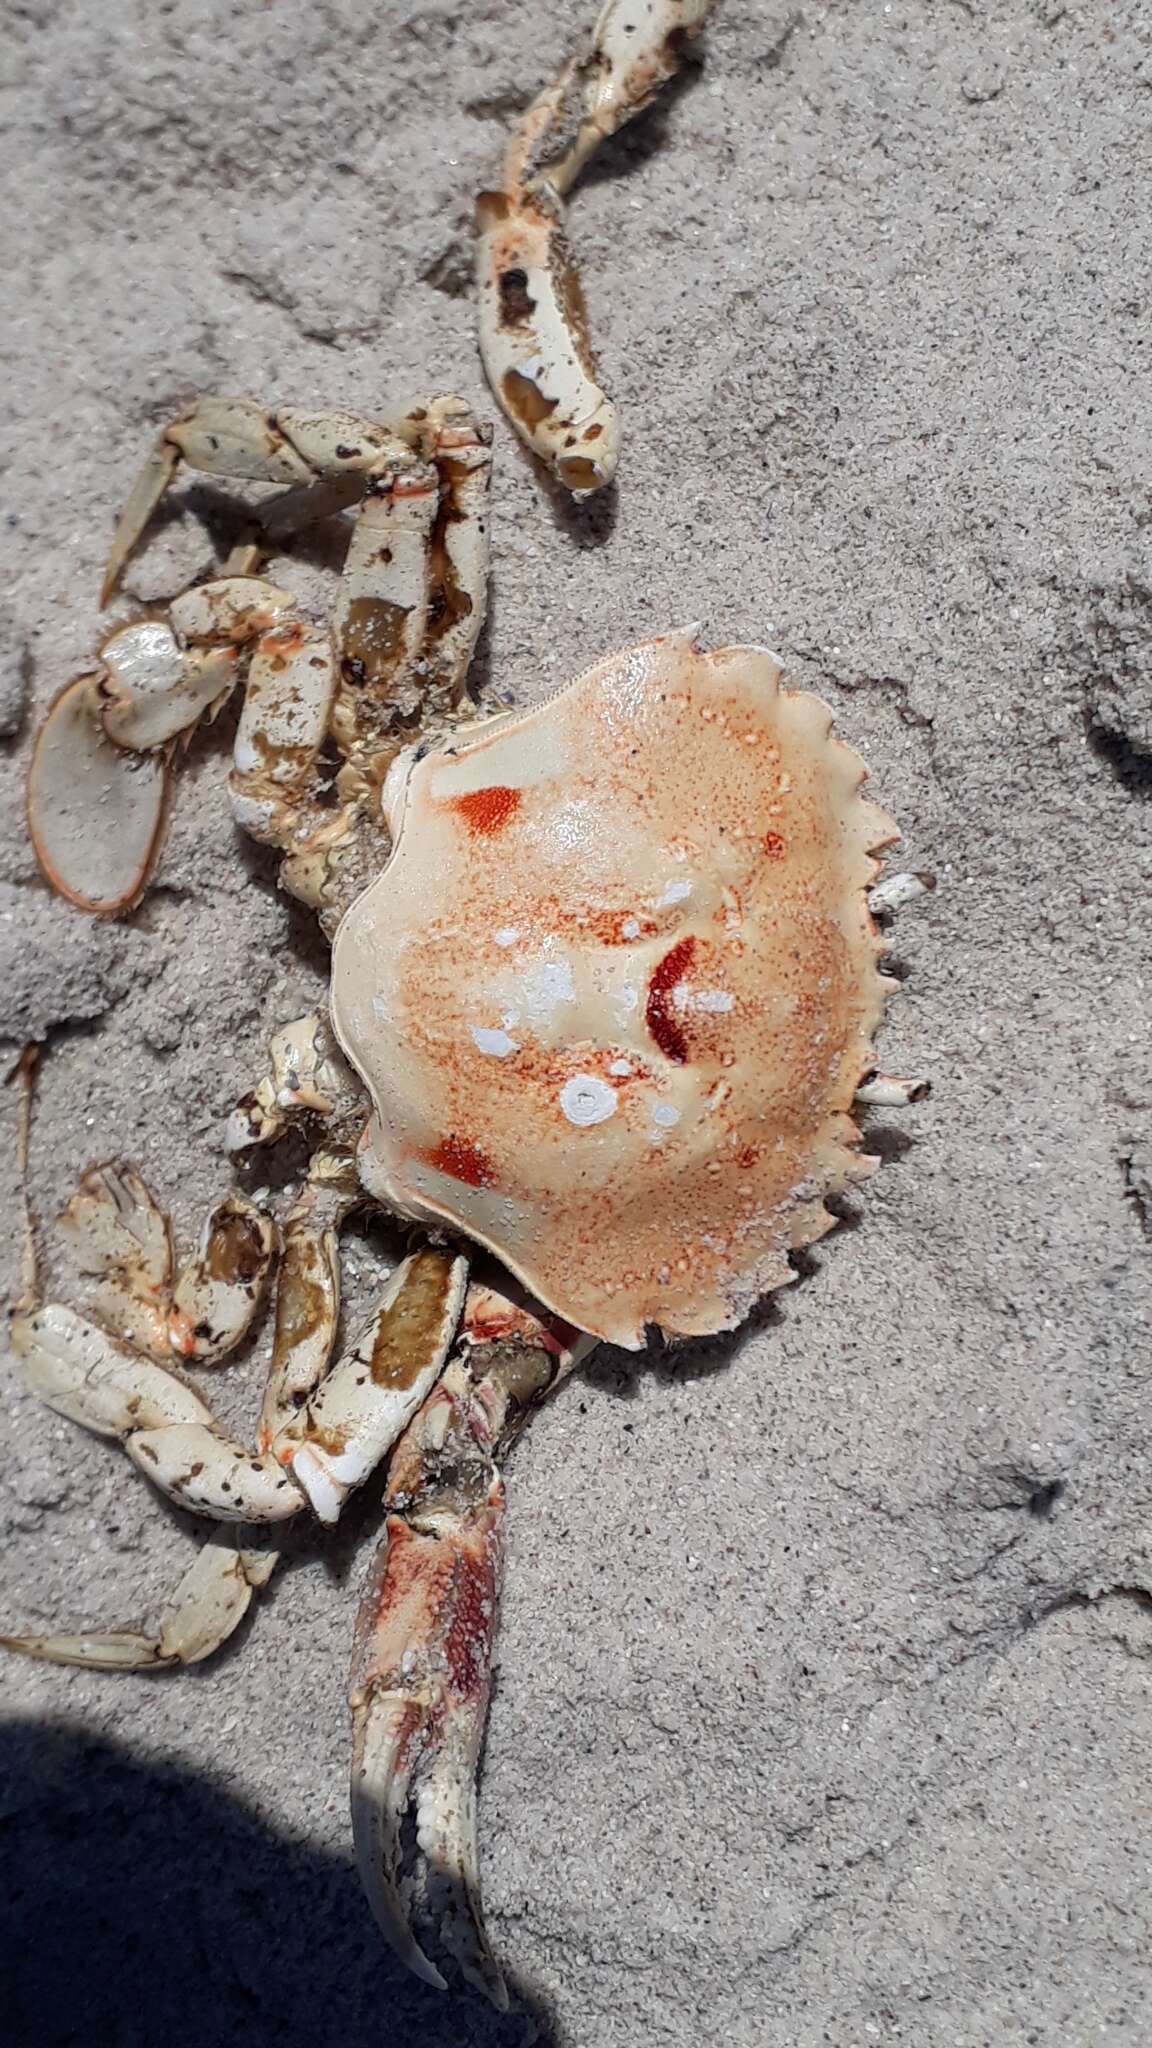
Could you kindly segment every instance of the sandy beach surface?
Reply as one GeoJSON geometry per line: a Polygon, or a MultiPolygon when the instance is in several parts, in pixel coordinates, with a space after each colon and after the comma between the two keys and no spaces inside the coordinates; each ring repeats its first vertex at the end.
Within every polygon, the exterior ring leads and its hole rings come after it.
{"type": "MultiPolygon", "coordinates": [[[[898,920],[886,1063],[933,1080],[927,1104],[869,1120],[883,1169],[752,1330],[670,1356],[603,1353],[536,1420],[512,1463],[508,1588],[480,1800],[487,1920],[514,1993],[508,2017],[407,1979],[379,1944],[350,1865],[344,1684],[358,1586],[377,1539],[371,1497],[329,1542],[305,1536],[234,1648],[191,1675],[114,1678],[14,1661],[0,1667],[0,1997],[8,2043],[379,2048],[871,2048],[1139,2048],[1149,2040],[1150,1431],[1152,647],[1149,138],[1152,18],[1135,0],[863,5],[726,0],[682,85],[596,162],[570,209],[605,384],[619,401],[625,441],[616,491],[578,510],[559,502],[498,423],[493,616],[478,675],[488,695],[527,703],[610,648],[695,618],[706,642],[763,641],[831,705],[938,891],[898,920]]],[[[459,389],[487,410],[470,305],[470,198],[494,176],[508,122],[561,60],[583,11],[528,0],[12,1],[0,53],[4,297],[0,1036],[47,1041],[32,1166],[37,1207],[51,1219],[91,1159],[130,1156],[172,1209],[183,1246],[229,1177],[221,1130],[272,1029],[317,999],[326,956],[310,921],[231,826],[224,787],[231,715],[192,745],[155,888],[130,921],[91,923],[48,895],[25,841],[22,786],[35,718],[98,642],[97,584],[112,524],[151,434],[198,390],[373,408],[414,391],[459,389]]],[[[0,1624],[33,1630],[153,1616],[199,1532],[152,1496],[121,1455],[39,1408],[6,1372],[0,1415],[0,1624]]],[[[205,573],[227,528],[220,489],[193,485],[127,573],[125,612],[205,573]]],[[[211,1378],[229,1424],[252,1427],[263,1353],[211,1378]]],[[[380,1280],[390,1240],[360,1227],[347,1235],[350,1309],[380,1280]]],[[[5,1278],[17,1272],[13,1090],[4,1100],[5,1278]]],[[[332,563],[321,546],[278,568],[321,602],[332,563]]],[[[82,1295],[50,1231],[56,1288],[82,1295]]]]}

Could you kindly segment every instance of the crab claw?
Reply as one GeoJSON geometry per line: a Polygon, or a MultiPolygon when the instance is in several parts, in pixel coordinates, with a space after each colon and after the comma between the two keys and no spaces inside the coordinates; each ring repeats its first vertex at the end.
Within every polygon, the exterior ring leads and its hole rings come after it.
{"type": "Polygon", "coordinates": [[[412,1931],[412,1918],[434,1929],[439,1944],[501,2011],[507,2009],[507,1991],[483,1930],[478,1869],[475,1778],[487,1710],[502,1553],[503,1488],[494,1474],[482,1505],[454,1515],[449,1508],[415,1526],[393,1514],[361,1608],[351,1702],[353,1718],[352,1821],[359,1870],[374,1916],[398,1957],[424,1981],[446,1989],[444,1976],[428,1958],[412,1931]]]}

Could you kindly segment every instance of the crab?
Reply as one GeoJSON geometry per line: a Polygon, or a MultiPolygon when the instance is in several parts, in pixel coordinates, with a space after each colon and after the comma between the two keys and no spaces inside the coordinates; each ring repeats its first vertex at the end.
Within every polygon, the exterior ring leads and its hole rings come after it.
{"type": "MultiPolygon", "coordinates": [[[[914,1101],[924,1086],[877,1073],[874,1041],[889,990],[877,922],[930,885],[924,876],[876,876],[897,827],[861,793],[865,772],[817,698],[785,688],[777,659],[758,646],[703,647],[689,627],[610,655],[534,709],[479,717],[466,696],[467,673],[486,610],[491,435],[462,399],[433,396],[375,419],[207,398],[166,428],[115,532],[107,593],[181,463],[227,476],[333,487],[358,503],[332,622],[320,626],[257,569],[275,525],[158,616],[120,625],[48,712],[29,771],[31,834],[52,886],[88,911],[123,911],[141,894],[162,833],[175,742],[244,678],[229,788],[236,822],[280,853],[283,885],[315,910],[334,947],[328,1004],[273,1037],[267,1073],[232,1112],[227,1145],[241,1159],[294,1133],[309,1161],[286,1216],[233,1191],[209,1214],[198,1248],[177,1267],[167,1215],[130,1165],[114,1160],[87,1170],[60,1223],[93,1287],[89,1314],[42,1297],[34,1237],[11,1342],[28,1384],[51,1408],[108,1439],[167,1497],[220,1526],[166,1603],[155,1630],[3,1637],[25,1655],[108,1670],[181,1667],[210,1656],[234,1630],[278,1561],[258,1535],[305,1514],[332,1525],[354,1492],[384,1468],[384,1537],[362,1601],[351,1677],[353,1836],[366,1893],[383,1932],[412,1971],[443,1988],[453,1967],[502,2005],[507,1994],[483,1925],[478,1872],[476,1770],[487,1711],[502,1565],[503,1463],[524,1422],[600,1341],[639,1351],[652,1329],[675,1341],[737,1328],[759,1298],[795,1277],[791,1255],[832,1228],[831,1200],[872,1172],[855,1113],[860,1103],[914,1101]],[[271,1363],[255,1445],[232,1440],[179,1367],[221,1364],[254,1328],[276,1275],[271,1363]],[[398,1219],[415,1240],[347,1347],[339,1350],[341,1226],[366,1206],[398,1219]]],[[[601,92],[555,178],[562,188],[621,108],[601,92]]],[[[571,488],[590,483],[565,439],[587,414],[575,409],[550,453],[571,488]]],[[[522,173],[502,220],[552,202],[522,173]]],[[[649,97],[660,65],[650,51],[629,103],[649,97]]]]}

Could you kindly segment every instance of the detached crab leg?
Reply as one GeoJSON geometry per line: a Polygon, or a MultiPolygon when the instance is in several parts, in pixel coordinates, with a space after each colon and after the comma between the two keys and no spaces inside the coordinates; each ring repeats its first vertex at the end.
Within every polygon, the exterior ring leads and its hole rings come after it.
{"type": "Polygon", "coordinates": [[[358,1624],[350,1696],[353,1720],[352,1817],[359,1869],[376,1919],[400,1958],[426,1981],[444,1988],[444,1977],[419,1944],[412,1922],[432,1931],[440,1948],[503,2009],[508,1999],[483,1928],[477,1859],[475,1775],[487,1712],[502,1560],[503,1485],[498,1467],[532,1407],[565,1376],[590,1342],[557,1323],[547,1324],[487,1289],[472,1288],[466,1305],[460,1350],[396,1448],[389,1471],[387,1535],[367,1583],[358,1624]],[[405,1852],[407,1815],[414,1818],[415,1855],[405,1852]]]}
{"type": "Polygon", "coordinates": [[[582,294],[565,238],[563,199],[600,142],[645,108],[681,65],[685,43],[699,32],[715,0],[609,0],[597,21],[588,57],[568,63],[528,109],[508,146],[501,190],[480,194],[477,204],[480,351],[492,390],[516,431],[561,482],[579,497],[612,481],[619,453],[616,409],[597,382],[582,294]],[[559,147],[574,94],[581,102],[576,138],[567,148],[559,147]]]}
{"type": "Polygon", "coordinates": [[[156,1632],[121,1631],[19,1636],[0,1635],[1,1646],[34,1659],[107,1671],[188,1666],[211,1656],[234,1631],[247,1612],[254,1592],[266,1586],[279,1560],[276,1551],[242,1548],[238,1531],[233,1538],[223,1537],[207,1542],[164,1605],[156,1632]]]}

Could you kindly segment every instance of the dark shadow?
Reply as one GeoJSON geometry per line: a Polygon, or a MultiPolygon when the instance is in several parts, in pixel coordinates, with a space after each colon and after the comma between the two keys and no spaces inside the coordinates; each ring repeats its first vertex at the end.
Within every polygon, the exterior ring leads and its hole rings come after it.
{"type": "MultiPolygon", "coordinates": [[[[755,1334],[778,1328],[784,1317],[777,1291],[764,1294],[736,1328],[710,1336],[688,1339],[665,1335],[650,1326],[647,1343],[642,1351],[631,1352],[600,1344],[580,1371],[580,1377],[589,1385],[622,1400],[636,1399],[642,1378],[650,1375],[660,1386],[710,1377],[727,1369],[739,1349],[755,1334]]],[[[790,1253],[798,1286],[820,1271],[818,1264],[804,1252],[790,1253]]]]}
{"type": "Polygon", "coordinates": [[[1152,755],[1132,741],[1127,733],[1104,719],[1097,706],[1085,702],[1083,713],[1085,736],[1094,753],[1108,766],[1116,780],[1130,795],[1145,800],[1152,796],[1152,755]]]}
{"type": "Polygon", "coordinates": [[[569,537],[579,551],[588,552],[603,546],[615,529],[619,511],[618,485],[613,481],[585,498],[577,499],[533,457],[528,455],[534,466],[539,469],[546,501],[555,525],[569,537]]]}
{"type": "Polygon", "coordinates": [[[614,481],[585,497],[578,499],[553,475],[544,462],[517,434],[512,441],[517,458],[525,465],[539,489],[555,526],[569,537],[581,552],[593,551],[603,545],[614,531],[619,511],[618,487],[614,481]]]}
{"type": "Polygon", "coordinates": [[[893,1125],[882,1125],[868,1121],[864,1126],[864,1151],[878,1158],[886,1165],[898,1163],[913,1149],[917,1141],[913,1135],[893,1125]]]}
{"type": "Polygon", "coordinates": [[[139,1760],[76,1723],[17,1720],[0,1726],[0,2004],[6,2048],[158,2048],[236,2048],[461,2048],[556,2048],[555,2018],[538,1997],[509,1982],[512,2010],[502,2017],[475,1993],[443,1994],[422,1985],[395,1963],[373,1925],[352,1864],[276,1833],[247,1806],[184,1764],[139,1760]]]}
{"type": "Polygon", "coordinates": [[[689,43],[685,48],[681,69],[661,87],[657,97],[647,109],[601,143],[573,186],[570,203],[580,191],[607,181],[622,180],[651,160],[666,146],[669,117],[681,98],[693,89],[703,70],[703,57],[700,46],[689,43]]]}

